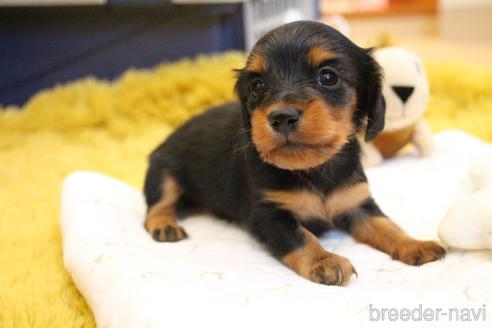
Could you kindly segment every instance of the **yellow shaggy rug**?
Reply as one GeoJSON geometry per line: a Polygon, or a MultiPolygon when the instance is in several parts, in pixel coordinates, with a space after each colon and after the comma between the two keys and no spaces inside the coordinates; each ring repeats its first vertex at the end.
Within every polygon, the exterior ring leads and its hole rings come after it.
{"type": "MultiPolygon", "coordinates": [[[[146,155],[174,128],[189,117],[209,106],[233,99],[233,75],[230,69],[242,67],[244,56],[239,53],[228,53],[223,55],[209,56],[162,65],[150,70],[130,70],[113,83],[89,78],[41,92],[32,98],[22,109],[6,107],[0,110],[0,327],[94,327],[93,315],[63,267],[60,230],[59,226],[60,184],[64,176],[75,170],[96,170],[127,182],[136,187],[141,188],[146,167],[146,155]]],[[[427,63],[431,87],[431,100],[429,105],[428,118],[435,131],[451,128],[459,128],[492,142],[492,70],[457,62],[427,63]]]]}

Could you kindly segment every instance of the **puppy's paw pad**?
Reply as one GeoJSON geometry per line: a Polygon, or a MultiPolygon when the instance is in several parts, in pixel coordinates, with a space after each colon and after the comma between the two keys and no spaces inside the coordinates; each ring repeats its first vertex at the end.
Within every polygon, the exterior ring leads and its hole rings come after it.
{"type": "Polygon", "coordinates": [[[405,263],[410,265],[414,265],[418,266],[426,263],[438,260],[444,257],[446,253],[445,249],[437,243],[433,241],[423,241],[413,240],[400,245],[392,255],[393,259],[399,260],[405,263]]]}
{"type": "Polygon", "coordinates": [[[330,254],[329,256],[318,261],[314,263],[310,271],[308,278],[312,281],[318,283],[329,285],[338,285],[336,286],[346,285],[350,280],[354,273],[357,277],[357,272],[349,260],[343,257],[338,256],[330,254]]]}
{"type": "Polygon", "coordinates": [[[164,242],[174,242],[179,241],[188,237],[187,233],[183,228],[178,225],[174,223],[169,223],[158,227],[154,227],[150,229],[148,229],[152,236],[155,241],[164,242]]]}

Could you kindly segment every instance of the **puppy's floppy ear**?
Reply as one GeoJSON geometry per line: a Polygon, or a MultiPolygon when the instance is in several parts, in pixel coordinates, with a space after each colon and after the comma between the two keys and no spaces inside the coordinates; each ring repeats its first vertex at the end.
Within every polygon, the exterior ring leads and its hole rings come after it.
{"type": "Polygon", "coordinates": [[[244,73],[244,69],[235,69],[234,71],[236,74],[237,78],[234,89],[237,96],[241,105],[241,108],[244,126],[247,131],[251,130],[250,114],[246,104],[247,102],[248,87],[245,80],[244,73]]]}
{"type": "Polygon", "coordinates": [[[386,106],[384,96],[381,94],[378,96],[374,105],[367,115],[367,128],[365,136],[365,141],[369,141],[373,139],[384,129],[385,123],[385,112],[386,106]]]}
{"type": "Polygon", "coordinates": [[[369,141],[373,139],[384,129],[385,121],[385,114],[386,106],[384,98],[382,94],[382,69],[371,55],[372,49],[366,49],[364,58],[361,64],[361,74],[360,83],[358,87],[358,100],[360,108],[367,119],[367,127],[365,135],[365,141],[369,141]]]}

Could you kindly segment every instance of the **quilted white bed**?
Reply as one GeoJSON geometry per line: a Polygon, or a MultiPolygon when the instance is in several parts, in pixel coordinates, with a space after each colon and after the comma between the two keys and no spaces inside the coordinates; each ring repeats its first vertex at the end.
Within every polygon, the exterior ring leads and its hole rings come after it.
{"type": "MultiPolygon", "coordinates": [[[[202,216],[189,218],[181,222],[191,238],[177,243],[155,243],[142,228],[145,208],[141,193],[119,181],[97,173],[75,172],[66,178],[63,185],[61,222],[65,266],[93,311],[99,327],[280,327],[332,326],[341,320],[360,326],[395,326],[404,323],[409,327],[492,327],[492,253],[487,251],[451,251],[444,260],[419,267],[412,267],[392,260],[385,254],[353,241],[350,236],[340,232],[329,232],[320,239],[324,248],[351,259],[360,276],[345,287],[333,287],[314,284],[298,276],[272,258],[243,231],[220,220],[202,216]],[[381,316],[385,308],[394,308],[398,311],[412,311],[410,318],[381,316]],[[423,315],[426,308],[433,310],[433,318],[423,315]]],[[[492,150],[491,146],[459,132],[445,132],[436,136],[437,152],[432,158],[422,159],[409,155],[392,160],[367,172],[373,194],[383,210],[410,234],[421,239],[437,239],[437,226],[451,203],[468,192],[467,170],[470,160],[492,150]]]]}

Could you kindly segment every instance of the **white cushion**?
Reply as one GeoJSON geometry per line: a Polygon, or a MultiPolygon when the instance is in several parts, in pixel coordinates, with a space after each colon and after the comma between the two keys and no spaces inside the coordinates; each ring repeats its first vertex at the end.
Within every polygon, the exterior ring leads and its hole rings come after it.
{"type": "MultiPolygon", "coordinates": [[[[321,238],[322,245],[328,250],[349,258],[360,275],[346,287],[333,287],[315,284],[303,279],[275,260],[246,233],[233,225],[205,216],[190,217],[181,222],[191,238],[177,243],[155,243],[143,228],[145,205],[140,191],[112,178],[93,172],[75,172],[66,178],[63,185],[61,220],[65,266],[93,311],[98,327],[283,327],[305,327],[310,324],[327,327],[341,319],[363,326],[373,323],[377,328],[393,322],[387,321],[372,322],[377,313],[368,309],[390,307],[415,309],[420,306],[444,309],[469,306],[478,310],[492,300],[492,253],[487,251],[453,251],[444,260],[417,267],[412,267],[391,259],[388,255],[354,241],[343,232],[331,231],[321,238]]],[[[422,239],[437,239],[437,226],[452,202],[468,193],[470,187],[467,174],[469,160],[485,152],[492,152],[492,147],[459,132],[444,132],[435,137],[437,149],[434,156],[424,159],[409,155],[387,161],[383,165],[367,170],[373,194],[384,211],[414,237],[422,239]]],[[[449,327],[455,323],[442,318],[427,325],[449,327]]],[[[474,327],[485,326],[491,322],[478,321],[474,327]]]]}

